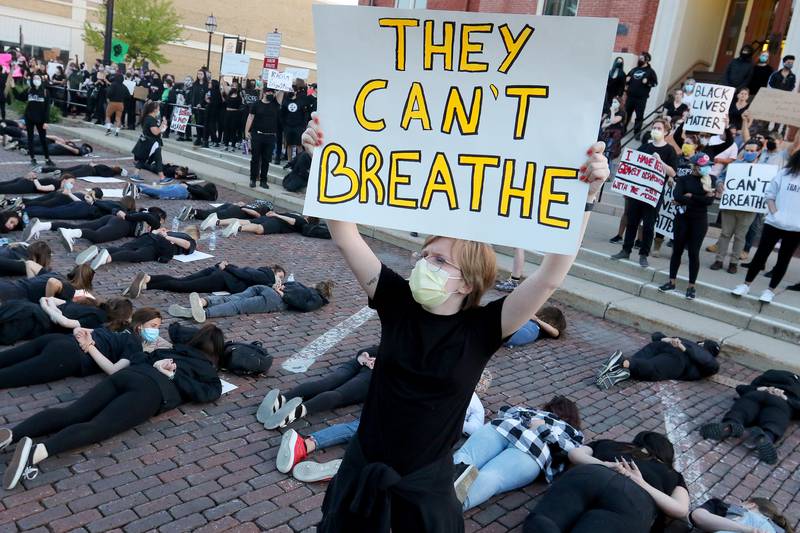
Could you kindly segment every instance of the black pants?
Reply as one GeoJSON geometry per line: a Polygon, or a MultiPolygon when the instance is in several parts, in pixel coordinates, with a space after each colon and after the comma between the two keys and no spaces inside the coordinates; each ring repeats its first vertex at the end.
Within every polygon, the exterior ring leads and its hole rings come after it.
{"type": "Polygon", "coordinates": [[[37,192],[36,188],[32,180],[30,180],[24,177],[20,177],[9,180],[0,182],[0,194],[33,194],[37,192]]]}
{"type": "Polygon", "coordinates": [[[133,241],[127,245],[113,248],[109,247],[107,250],[109,253],[113,262],[143,262],[154,261],[158,259],[158,251],[155,246],[140,243],[133,241]],[[136,242],[136,246],[132,245],[136,242]]]}
{"type": "Polygon", "coordinates": [[[180,293],[189,293],[193,292],[206,293],[229,290],[225,280],[224,272],[215,266],[204,269],[200,271],[181,278],[165,275],[152,275],[147,285],[147,289],[161,290],[180,293]]]}
{"type": "Polygon", "coordinates": [[[753,281],[759,272],[764,269],[768,258],[777,243],[781,242],[777,261],[773,269],[769,285],[771,289],[777,288],[785,275],[791,260],[800,243],[800,232],[792,232],[779,229],[769,224],[765,223],[763,227],[762,234],[757,250],[751,262],[745,279],[748,283],[753,281]]]}
{"type": "Polygon", "coordinates": [[[0,120],[5,121],[6,119],[6,100],[4,96],[0,96],[0,120]]]}
{"type": "Polygon", "coordinates": [[[61,170],[62,174],[70,174],[77,178],[82,177],[111,177],[115,176],[115,172],[110,166],[102,164],[98,164],[94,165],[78,165],[65,168],[43,166],[42,171],[43,174],[53,172],[56,170],[61,170]]]}
{"type": "Polygon", "coordinates": [[[626,477],[602,465],[582,465],[572,468],[558,478],[544,494],[527,518],[523,527],[523,533],[648,533],[656,517],[655,503],[645,491],[626,477]]]}
{"type": "MultiPolygon", "coordinates": [[[[633,379],[645,381],[661,381],[673,379],[680,379],[685,369],[688,362],[686,356],[681,355],[667,351],[654,353],[646,347],[639,352],[645,352],[647,355],[634,354],[629,361],[631,376],[633,379]]],[[[664,342],[658,341],[658,343],[667,346],[664,342]]]]}
{"type": "Polygon", "coordinates": [[[634,133],[638,134],[641,130],[645,114],[645,110],[647,101],[647,97],[632,97],[629,95],[626,100],[625,111],[627,119],[626,128],[634,111],[636,115],[634,125],[634,133]]]}
{"type": "Polygon", "coordinates": [[[160,147],[144,161],[142,167],[154,173],[159,174],[163,172],[163,166],[162,151],[160,147]]]}
{"type": "Polygon", "coordinates": [[[623,249],[626,253],[630,254],[633,248],[640,222],[643,227],[641,245],[639,251],[640,256],[647,256],[649,255],[654,235],[654,229],[658,214],[658,208],[637,200],[632,200],[628,203],[627,220],[623,249]]]}
{"type": "Polygon", "coordinates": [[[673,248],[670,263],[669,279],[675,279],[681,263],[684,250],[688,251],[689,267],[689,283],[694,284],[698,276],[700,265],[700,250],[708,228],[708,219],[706,213],[702,218],[688,217],[684,215],[676,215],[674,219],[673,232],[673,248]]]}
{"type": "Polygon", "coordinates": [[[37,198],[26,199],[24,203],[26,206],[57,207],[67,205],[72,203],[73,201],[70,197],[58,191],[54,191],[45,194],[37,198]]]}
{"type": "Polygon", "coordinates": [[[69,334],[48,334],[0,352],[0,389],[47,383],[73,376],[81,376],[84,354],[74,337],[69,334]]]}
{"type": "Polygon", "coordinates": [[[276,136],[268,134],[260,134],[254,132],[252,136],[250,172],[250,178],[251,182],[256,180],[260,175],[261,181],[267,181],[271,155],[274,151],[276,136]]]}
{"type": "Polygon", "coordinates": [[[127,128],[131,130],[135,129],[136,123],[136,100],[131,96],[125,100],[125,104],[124,113],[125,117],[125,121],[127,128]]]}
{"type": "Polygon", "coordinates": [[[195,210],[194,219],[203,220],[211,214],[216,213],[219,219],[226,219],[230,218],[243,219],[253,218],[244,212],[241,207],[233,204],[224,204],[219,207],[205,210],[203,209],[199,209],[195,210]]]}
{"type": "Polygon", "coordinates": [[[367,394],[371,375],[371,370],[359,364],[355,359],[339,366],[330,374],[319,380],[303,383],[295,387],[286,393],[286,399],[301,397],[309,414],[316,413],[363,402],[367,394]]]}
{"type": "Polygon", "coordinates": [[[38,133],[43,152],[46,159],[50,158],[48,147],[48,143],[44,127],[44,123],[36,123],[27,121],[26,126],[28,145],[29,152],[32,160],[34,157],[34,127],[38,133]]]}
{"type": "Polygon", "coordinates": [[[791,420],[792,410],[787,401],[765,391],[752,391],[736,399],[733,406],[723,417],[723,422],[736,422],[745,427],[758,426],[773,437],[773,441],[777,441],[785,432],[791,420]]]}
{"type": "Polygon", "coordinates": [[[206,110],[205,128],[204,126],[203,142],[207,144],[210,140],[215,143],[219,142],[218,132],[220,128],[221,110],[216,108],[210,108],[206,110]]]}
{"type": "Polygon", "coordinates": [[[63,220],[88,220],[96,218],[104,213],[94,205],[90,205],[84,202],[71,202],[70,204],[53,207],[29,206],[26,210],[30,217],[35,217],[54,220],[58,219],[63,220]]]}
{"type": "Polygon", "coordinates": [[[163,398],[156,381],[127,367],[110,376],[105,379],[67,407],[48,409],[35,414],[12,429],[15,439],[25,436],[33,438],[48,435],[53,435],[43,442],[50,456],[55,455],[104,440],[139,425],[158,413],[163,398]]]}
{"type": "Polygon", "coordinates": [[[224,114],[223,122],[224,126],[223,140],[224,146],[234,146],[239,139],[240,126],[241,122],[241,113],[237,110],[232,111],[227,109],[224,114]]]}
{"type": "MultiPolygon", "coordinates": [[[[206,116],[206,110],[203,108],[196,107],[198,108],[194,108],[194,114],[193,114],[195,126],[196,136],[197,134],[196,141],[200,143],[205,136],[204,128],[203,125],[205,124],[206,116]]],[[[187,133],[190,138],[191,136],[191,132],[187,127],[187,133]]]]}
{"type": "Polygon", "coordinates": [[[81,229],[81,237],[86,239],[93,243],[103,243],[123,238],[130,235],[130,224],[116,215],[105,215],[95,220],[79,224],[74,224],[62,222],[52,222],[52,229],[66,228],[67,229],[81,229]]]}
{"type": "Polygon", "coordinates": [[[0,276],[24,276],[27,272],[24,260],[7,258],[0,258],[0,276]]]}

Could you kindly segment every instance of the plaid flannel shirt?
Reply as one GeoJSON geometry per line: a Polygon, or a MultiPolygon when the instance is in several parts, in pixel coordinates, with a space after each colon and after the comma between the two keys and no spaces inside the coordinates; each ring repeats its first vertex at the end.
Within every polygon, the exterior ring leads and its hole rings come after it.
{"type": "Polygon", "coordinates": [[[505,406],[500,409],[497,417],[491,421],[492,426],[518,449],[531,455],[537,462],[545,475],[546,480],[549,484],[555,476],[563,470],[564,464],[553,465],[553,458],[549,445],[555,446],[566,452],[582,445],[583,441],[583,434],[572,426],[546,411],[529,409],[522,407],[513,407],[505,406]],[[535,418],[543,420],[544,424],[540,425],[533,429],[529,428],[530,421],[535,418]]]}

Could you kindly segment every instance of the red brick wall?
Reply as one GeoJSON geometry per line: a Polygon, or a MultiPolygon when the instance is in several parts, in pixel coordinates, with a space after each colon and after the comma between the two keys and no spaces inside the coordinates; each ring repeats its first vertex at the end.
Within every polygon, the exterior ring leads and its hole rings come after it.
{"type": "MultiPolygon", "coordinates": [[[[660,0],[579,0],[578,16],[589,16],[618,18],[620,22],[627,30],[627,35],[617,35],[615,46],[616,52],[628,52],[636,54],[644,50],[648,50],[658,7],[660,0]]],[[[428,0],[427,5],[429,9],[484,12],[535,14],[538,0],[428,0]]],[[[394,0],[359,0],[359,4],[389,7],[394,7],[394,0]]]]}

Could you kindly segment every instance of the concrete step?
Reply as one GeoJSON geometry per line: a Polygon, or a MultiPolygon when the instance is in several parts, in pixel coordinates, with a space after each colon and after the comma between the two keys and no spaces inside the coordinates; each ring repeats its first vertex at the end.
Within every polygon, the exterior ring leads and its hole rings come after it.
{"type": "MultiPolygon", "coordinates": [[[[800,371],[800,327],[800,310],[792,306],[776,303],[764,306],[755,297],[733,298],[727,288],[701,282],[697,283],[698,299],[688,302],[681,293],[661,293],[657,289],[667,278],[666,272],[653,268],[642,269],[635,261],[611,261],[607,251],[582,247],[574,265],[562,286],[554,295],[557,300],[600,317],[649,331],[657,330],[693,338],[712,338],[723,344],[725,356],[757,368],[779,367],[800,371]]],[[[304,193],[291,193],[277,186],[266,189],[248,187],[249,166],[245,156],[185,145],[190,144],[168,141],[165,146],[165,161],[189,166],[202,178],[253,197],[268,199],[284,209],[302,211],[304,200],[304,193]]],[[[70,134],[79,134],[89,141],[128,152],[138,136],[132,132],[123,132],[119,138],[106,137],[103,132],[82,125],[67,125],[70,134]]],[[[361,234],[413,251],[419,251],[424,239],[403,232],[376,227],[360,226],[361,234]]],[[[498,246],[498,268],[505,274],[510,273],[514,249],[498,246]]],[[[542,254],[527,251],[525,272],[531,272],[542,261],[542,254]]],[[[285,174],[284,169],[271,165],[269,179],[270,184],[280,185],[285,174]]],[[[617,208],[609,206],[607,215],[616,212],[617,208]]]]}

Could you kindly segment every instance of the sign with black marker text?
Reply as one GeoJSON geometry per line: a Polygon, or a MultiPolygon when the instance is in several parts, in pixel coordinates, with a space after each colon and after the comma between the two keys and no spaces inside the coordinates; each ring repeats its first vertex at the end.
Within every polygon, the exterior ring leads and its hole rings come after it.
{"type": "Polygon", "coordinates": [[[699,132],[717,134],[723,133],[727,126],[726,118],[735,92],[735,88],[721,85],[697,83],[695,89],[689,115],[684,123],[684,130],[688,132],[699,132]]]}
{"type": "Polygon", "coordinates": [[[764,196],[766,188],[779,171],[779,167],[775,165],[737,163],[728,165],[724,185],[724,190],[720,202],[720,209],[763,213],[767,213],[767,203],[764,196]]]}
{"type": "Polygon", "coordinates": [[[325,144],[316,148],[308,183],[304,213],[318,217],[565,254],[576,252],[588,186],[578,179],[588,149],[595,141],[616,25],[613,19],[533,16],[320,5],[313,5],[319,82],[323,88],[318,101],[325,144]]]}
{"type": "Polygon", "coordinates": [[[644,153],[628,148],[622,152],[619,162],[615,178],[612,184],[612,189],[627,197],[644,202],[654,207],[657,205],[665,185],[665,168],[661,160],[654,155],[644,153]]]}

